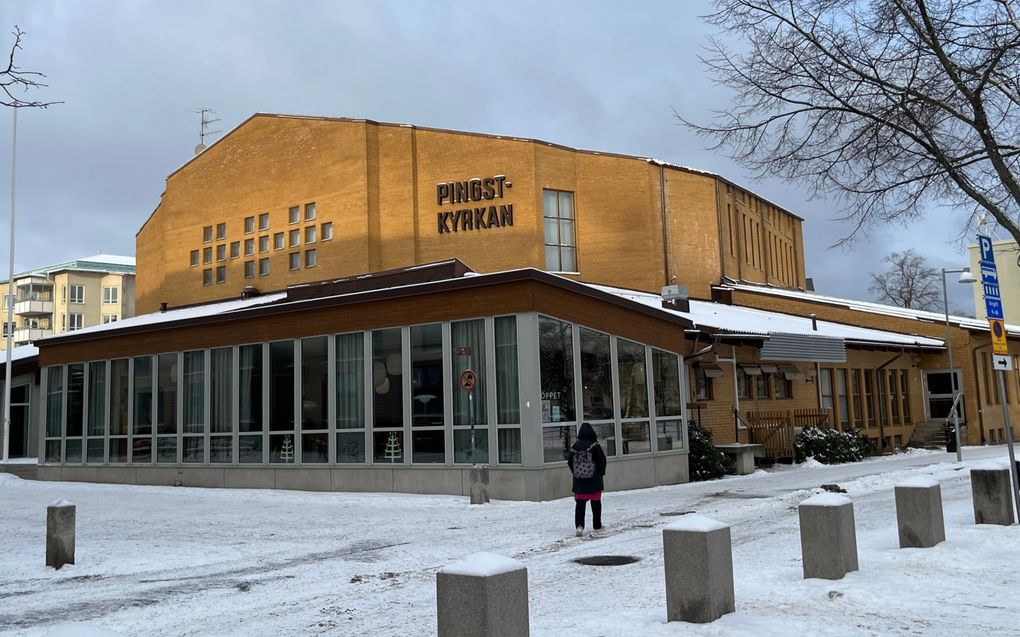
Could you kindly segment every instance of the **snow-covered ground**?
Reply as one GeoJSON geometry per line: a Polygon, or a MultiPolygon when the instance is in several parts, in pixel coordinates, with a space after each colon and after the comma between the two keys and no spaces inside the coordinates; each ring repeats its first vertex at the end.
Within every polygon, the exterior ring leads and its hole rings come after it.
{"type": "Polygon", "coordinates": [[[974,525],[967,468],[988,459],[1006,459],[1006,447],[965,447],[963,467],[949,453],[922,451],[831,467],[810,463],[716,481],[605,494],[605,537],[574,538],[571,500],[535,503],[499,501],[472,507],[466,497],[206,489],[33,482],[0,473],[0,635],[90,634],[157,635],[337,635],[400,636],[435,635],[435,571],[474,552],[487,551],[518,559],[529,568],[531,635],[647,636],[674,635],[1020,635],[1020,527],[974,525]],[[661,529],[691,511],[732,525],[736,612],[708,625],[666,623],[661,529]],[[854,502],[860,569],[839,581],[802,579],[796,504],[820,491],[821,484],[839,484],[854,502]],[[931,549],[898,549],[893,486],[909,477],[932,477],[942,483],[947,541],[931,549]],[[44,566],[46,506],[62,497],[77,504],[77,564],[55,571],[44,566]],[[641,560],[626,566],[591,567],[572,561],[590,555],[632,555],[641,560]]]}

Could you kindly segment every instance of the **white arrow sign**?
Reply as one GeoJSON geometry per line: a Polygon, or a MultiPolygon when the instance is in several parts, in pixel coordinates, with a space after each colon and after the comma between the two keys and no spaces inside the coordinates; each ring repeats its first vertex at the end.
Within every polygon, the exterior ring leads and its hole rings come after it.
{"type": "Polygon", "coordinates": [[[1013,370],[1012,360],[1010,356],[1002,355],[992,355],[993,360],[992,365],[994,370],[1005,371],[1009,371],[1013,370]]]}

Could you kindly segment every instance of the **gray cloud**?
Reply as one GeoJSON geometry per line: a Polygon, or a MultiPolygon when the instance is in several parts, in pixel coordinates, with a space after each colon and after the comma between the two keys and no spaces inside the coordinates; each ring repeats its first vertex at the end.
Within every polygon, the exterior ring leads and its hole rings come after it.
{"type": "MultiPolygon", "coordinates": [[[[727,104],[728,92],[708,79],[696,58],[710,30],[698,17],[712,9],[707,1],[641,3],[637,5],[609,2],[384,2],[120,1],[7,0],[0,9],[0,37],[18,23],[27,33],[18,63],[25,69],[46,72],[49,85],[38,96],[66,102],[46,110],[22,111],[18,120],[18,270],[101,251],[134,254],[134,234],[157,204],[166,175],[188,160],[198,139],[198,106],[216,108],[224,132],[257,111],[355,117],[535,138],[576,147],[654,157],[718,172],[804,217],[808,271],[819,291],[868,299],[868,273],[879,271],[885,253],[914,247],[939,267],[966,265],[966,257],[956,239],[963,217],[942,217],[904,227],[881,228],[848,250],[826,249],[851,229],[832,220],[840,212],[834,202],[810,201],[796,184],[765,180],[757,183],[725,157],[710,150],[672,117],[672,109],[699,121],[727,104]]],[[[10,161],[10,114],[0,113],[0,232],[7,237],[10,161]]],[[[957,290],[953,307],[970,308],[969,297],[957,290]]]]}

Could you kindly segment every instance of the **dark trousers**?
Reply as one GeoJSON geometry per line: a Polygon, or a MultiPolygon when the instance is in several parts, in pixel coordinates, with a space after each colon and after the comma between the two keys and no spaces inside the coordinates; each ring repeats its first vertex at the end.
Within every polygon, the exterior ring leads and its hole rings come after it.
{"type": "Polygon", "coordinates": [[[584,528],[585,522],[586,502],[590,502],[591,504],[593,522],[592,527],[597,530],[602,528],[601,515],[602,509],[600,500],[587,500],[577,499],[575,502],[575,527],[584,528]]]}

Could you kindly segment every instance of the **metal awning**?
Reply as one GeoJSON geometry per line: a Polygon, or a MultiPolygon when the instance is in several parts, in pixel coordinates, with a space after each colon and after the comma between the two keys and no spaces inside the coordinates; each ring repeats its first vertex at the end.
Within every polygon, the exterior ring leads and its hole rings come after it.
{"type": "Polygon", "coordinates": [[[713,378],[722,377],[724,373],[723,369],[718,364],[710,362],[698,362],[697,367],[702,370],[706,377],[713,378]]]}
{"type": "Polygon", "coordinates": [[[763,373],[761,368],[757,365],[741,365],[740,367],[743,372],[747,375],[752,376],[759,376],[763,373]]]}
{"type": "Polygon", "coordinates": [[[797,367],[793,365],[786,365],[782,364],[778,366],[779,368],[779,372],[782,373],[785,378],[789,380],[797,380],[805,378],[805,373],[797,367]]]}
{"type": "Polygon", "coordinates": [[[771,333],[763,344],[760,353],[760,359],[767,361],[795,361],[829,363],[846,363],[846,351],[844,338],[799,334],[771,333]]]}

